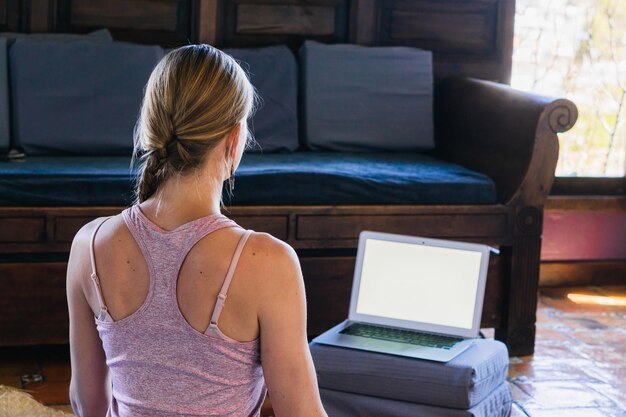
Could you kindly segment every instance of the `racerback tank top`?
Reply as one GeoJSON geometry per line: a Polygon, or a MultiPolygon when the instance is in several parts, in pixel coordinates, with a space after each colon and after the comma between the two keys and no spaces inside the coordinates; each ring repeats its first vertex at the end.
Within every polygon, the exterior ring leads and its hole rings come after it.
{"type": "Polygon", "coordinates": [[[260,360],[260,338],[247,342],[240,342],[223,335],[218,326],[218,321],[239,256],[252,230],[247,230],[241,238],[233,256],[208,327],[203,334],[187,323],[179,308],[176,296],[176,286],[179,270],[187,254],[198,241],[213,231],[226,227],[240,227],[237,223],[221,214],[211,215],[194,220],[168,232],[151,222],[135,204],[122,212],[123,219],[145,258],[150,276],[150,285],[145,301],[136,312],[115,322],[108,313],[100,288],[93,245],[97,231],[103,222],[98,224],[92,235],[90,248],[92,267],[92,278],[102,309],[95,321],[104,349],[112,383],[112,401],[106,417],[218,416],[259,416],[267,391],[260,360]]]}

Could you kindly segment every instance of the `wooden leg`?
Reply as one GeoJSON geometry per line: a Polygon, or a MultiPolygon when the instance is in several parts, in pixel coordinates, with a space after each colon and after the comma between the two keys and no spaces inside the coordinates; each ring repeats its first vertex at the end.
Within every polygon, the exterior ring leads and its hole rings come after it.
{"type": "Polygon", "coordinates": [[[495,338],[502,341],[508,346],[510,356],[532,355],[534,351],[537,298],[540,260],[541,236],[518,236],[515,240],[510,252],[511,257],[507,296],[503,308],[503,326],[495,331],[495,338]]]}

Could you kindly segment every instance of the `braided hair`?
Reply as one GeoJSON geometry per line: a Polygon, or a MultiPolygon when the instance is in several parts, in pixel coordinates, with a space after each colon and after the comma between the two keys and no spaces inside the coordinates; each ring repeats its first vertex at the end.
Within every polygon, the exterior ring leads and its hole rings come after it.
{"type": "MultiPolygon", "coordinates": [[[[141,203],[154,195],[165,181],[177,175],[184,175],[201,166],[207,156],[237,125],[251,116],[258,99],[256,93],[245,72],[233,58],[219,50],[206,44],[183,46],[171,51],[156,65],[147,83],[139,117],[135,126],[134,139],[133,165],[138,165],[135,190],[135,203],[141,203]]],[[[246,131],[246,147],[255,139],[246,131]]],[[[226,161],[227,166],[233,166],[226,161]]]]}

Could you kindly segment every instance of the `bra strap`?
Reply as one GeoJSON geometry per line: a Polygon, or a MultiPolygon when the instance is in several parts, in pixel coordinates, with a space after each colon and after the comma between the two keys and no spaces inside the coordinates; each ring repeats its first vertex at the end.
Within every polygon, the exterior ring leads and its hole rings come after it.
{"type": "Polygon", "coordinates": [[[100,307],[100,318],[107,314],[108,310],[105,304],[96,270],[96,265],[94,247],[95,237],[97,232],[104,222],[105,222],[111,218],[107,217],[99,223],[95,228],[91,236],[90,241],[90,248],[91,270],[92,270],[91,277],[99,301],[100,307]]]}
{"type": "Polygon", "coordinates": [[[240,255],[247,240],[254,230],[246,230],[239,241],[232,259],[222,287],[218,295],[215,307],[212,315],[210,324],[217,325],[217,322],[224,305],[227,296],[227,292],[233,277],[234,272],[238,262],[240,255]]]}

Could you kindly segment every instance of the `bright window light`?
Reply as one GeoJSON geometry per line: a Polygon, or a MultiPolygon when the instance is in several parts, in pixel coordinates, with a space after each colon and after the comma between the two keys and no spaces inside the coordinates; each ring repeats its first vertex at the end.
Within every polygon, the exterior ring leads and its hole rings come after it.
{"type": "Polygon", "coordinates": [[[571,293],[566,296],[569,300],[577,304],[592,304],[610,306],[626,306],[626,297],[616,296],[602,296],[583,294],[571,293]]]}
{"type": "Polygon", "coordinates": [[[515,88],[551,96],[566,97],[572,100],[579,108],[579,118],[573,129],[560,135],[560,153],[556,176],[625,176],[626,170],[626,1],[619,0],[516,0],[516,7],[513,64],[511,85],[515,88]]]}

